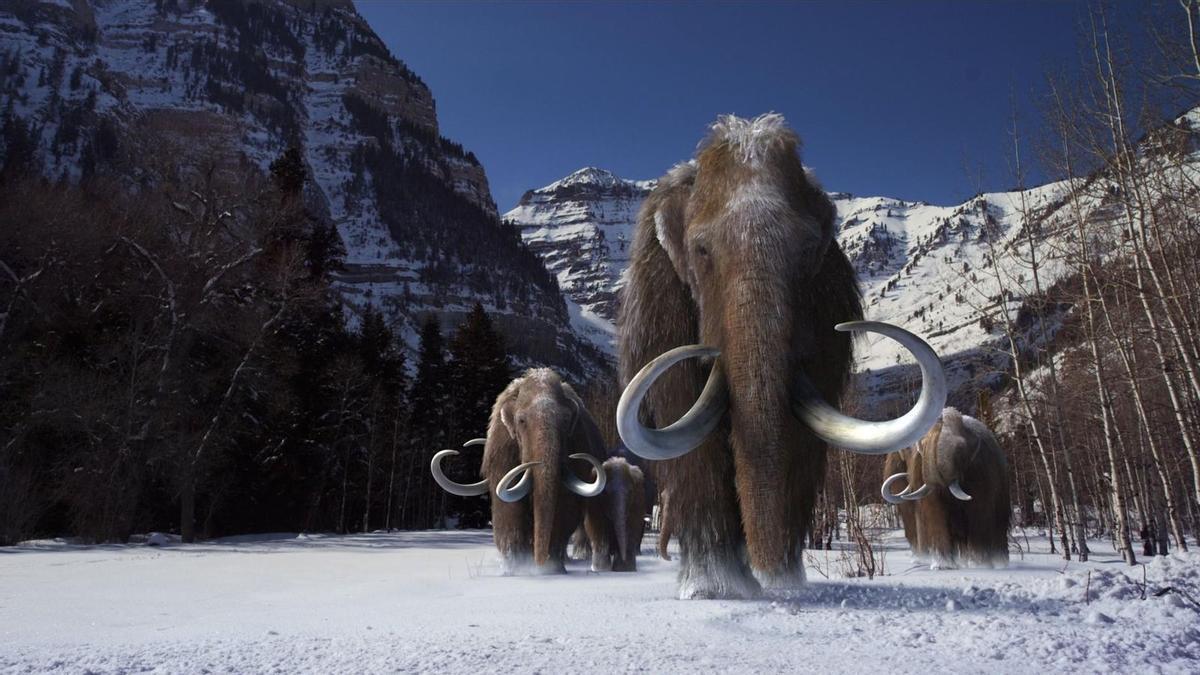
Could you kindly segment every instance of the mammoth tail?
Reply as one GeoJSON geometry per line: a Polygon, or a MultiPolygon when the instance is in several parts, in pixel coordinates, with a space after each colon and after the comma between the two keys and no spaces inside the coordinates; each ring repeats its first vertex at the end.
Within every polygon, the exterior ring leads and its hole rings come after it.
{"type": "Polygon", "coordinates": [[[673,559],[668,552],[668,548],[671,536],[671,523],[668,515],[664,512],[661,523],[658,538],[658,555],[664,560],[669,561],[673,559]]]}

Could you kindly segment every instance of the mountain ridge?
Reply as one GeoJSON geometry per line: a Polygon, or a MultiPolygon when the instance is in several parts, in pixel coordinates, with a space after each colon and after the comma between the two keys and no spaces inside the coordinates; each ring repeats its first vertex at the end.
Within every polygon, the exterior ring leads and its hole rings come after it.
{"type": "Polygon", "coordinates": [[[153,130],[199,153],[206,147],[225,147],[261,172],[289,146],[299,146],[310,180],[304,192],[313,209],[335,224],[346,249],[345,270],[335,276],[352,326],[368,304],[382,310],[411,353],[415,352],[421,320],[432,313],[451,330],[477,301],[493,314],[519,365],[553,365],[583,380],[607,367],[572,331],[569,312],[553,280],[510,228],[499,220],[484,169],[471,151],[440,135],[434,97],[425,82],[387,49],[349,0],[262,0],[246,3],[235,0],[93,0],[22,0],[0,7],[0,112],[25,121],[45,176],[79,182],[94,173],[138,173],[143,159],[128,140],[153,130]]]}

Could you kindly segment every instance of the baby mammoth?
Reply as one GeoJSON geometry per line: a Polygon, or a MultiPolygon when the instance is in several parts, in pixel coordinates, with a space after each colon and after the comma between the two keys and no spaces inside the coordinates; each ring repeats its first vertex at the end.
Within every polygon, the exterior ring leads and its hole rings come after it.
{"type": "Polygon", "coordinates": [[[933,566],[953,564],[960,560],[981,565],[1007,564],[1008,558],[1008,535],[1011,512],[1006,458],[993,434],[983,423],[952,408],[944,408],[941,420],[914,446],[888,456],[885,465],[886,478],[881,489],[884,500],[898,505],[906,537],[916,554],[933,558],[933,566]],[[892,484],[907,479],[908,485],[900,494],[892,493],[892,484]]]}
{"type": "Polygon", "coordinates": [[[439,465],[444,457],[458,453],[447,449],[436,454],[430,464],[436,482],[446,491],[459,496],[491,495],[494,538],[507,574],[532,566],[535,572],[564,574],[566,547],[571,534],[586,516],[589,529],[606,529],[605,514],[596,498],[605,490],[606,478],[602,463],[606,455],[600,431],[575,391],[549,368],[527,370],[498,396],[492,411],[486,438],[467,442],[485,445],[482,469],[484,480],[471,484],[459,484],[446,477],[439,465]]]}
{"type": "Polygon", "coordinates": [[[614,571],[636,571],[636,560],[644,533],[645,495],[644,487],[645,479],[642,470],[621,457],[612,457],[604,462],[603,467],[607,477],[606,488],[599,501],[605,512],[605,518],[595,520],[600,525],[607,523],[606,531],[592,531],[589,524],[589,538],[593,543],[593,570],[610,568],[614,571]]]}

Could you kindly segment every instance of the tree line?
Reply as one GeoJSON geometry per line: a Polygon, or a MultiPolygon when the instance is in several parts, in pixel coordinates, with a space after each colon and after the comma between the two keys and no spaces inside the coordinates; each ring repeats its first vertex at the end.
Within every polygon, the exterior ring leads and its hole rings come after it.
{"type": "MultiPolygon", "coordinates": [[[[47,181],[30,154],[9,154],[0,173],[0,528],[0,545],[35,537],[71,535],[86,541],[125,541],[134,532],[177,531],[186,539],[259,531],[370,531],[375,529],[487,524],[487,501],[448,497],[431,482],[427,464],[433,452],[484,434],[491,402],[513,374],[502,339],[480,304],[446,337],[436,316],[425,319],[414,377],[387,319],[369,305],[352,313],[331,283],[344,252],[336,229],[304,205],[305,166],[297,149],[281,154],[268,175],[226,156],[202,162],[165,162],[135,185],[114,177],[96,176],[75,185],[47,181]]],[[[464,477],[477,472],[480,450],[472,447],[459,458],[464,477]]]]}

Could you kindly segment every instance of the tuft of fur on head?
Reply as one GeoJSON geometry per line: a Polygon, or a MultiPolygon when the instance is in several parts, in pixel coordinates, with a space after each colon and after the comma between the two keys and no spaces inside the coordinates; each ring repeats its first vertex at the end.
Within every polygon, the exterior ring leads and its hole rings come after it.
{"type": "Polygon", "coordinates": [[[720,116],[710,127],[710,133],[700,144],[698,151],[720,144],[728,144],[738,158],[748,164],[757,164],[777,151],[795,152],[800,144],[799,138],[788,126],[783,116],[777,113],[770,112],[751,119],[728,115],[720,116]]]}
{"type": "Polygon", "coordinates": [[[953,435],[962,436],[963,424],[963,414],[954,407],[947,407],[943,409],[942,418],[943,424],[950,432],[957,432],[953,435]]]}
{"type": "Polygon", "coordinates": [[[525,371],[522,376],[523,380],[535,381],[551,386],[563,383],[561,377],[553,368],[542,368],[531,368],[525,371]]]}
{"type": "Polygon", "coordinates": [[[677,163],[668,170],[658,181],[656,186],[671,187],[690,183],[694,178],[698,168],[698,163],[694,158],[689,160],[677,163]]]}

